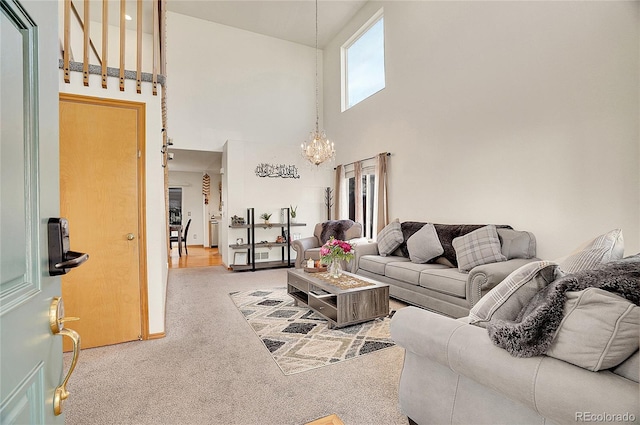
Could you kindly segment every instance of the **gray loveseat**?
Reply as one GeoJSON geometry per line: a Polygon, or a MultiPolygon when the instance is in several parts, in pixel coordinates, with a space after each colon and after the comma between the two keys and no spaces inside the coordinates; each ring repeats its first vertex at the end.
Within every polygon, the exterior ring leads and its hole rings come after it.
{"type": "Polygon", "coordinates": [[[525,231],[516,231],[508,226],[496,226],[501,245],[502,253],[508,261],[479,265],[466,272],[462,272],[457,268],[456,255],[452,242],[455,237],[462,236],[482,227],[484,225],[460,225],[434,224],[436,232],[444,250],[443,255],[425,264],[416,264],[410,260],[406,242],[411,236],[427,223],[409,221],[401,223],[404,241],[392,255],[384,256],[380,255],[377,243],[360,244],[356,247],[351,269],[353,273],[372,278],[390,285],[390,296],[410,304],[455,317],[463,317],[468,315],[470,310],[483,296],[512,272],[527,263],[536,260],[536,242],[533,234],[525,231]]]}

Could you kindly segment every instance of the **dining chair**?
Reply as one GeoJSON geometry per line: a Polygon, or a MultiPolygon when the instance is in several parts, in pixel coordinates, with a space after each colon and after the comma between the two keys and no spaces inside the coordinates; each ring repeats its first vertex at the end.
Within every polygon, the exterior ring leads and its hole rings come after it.
{"type": "Polygon", "coordinates": [[[189,219],[183,233],[181,238],[178,236],[170,236],[170,250],[172,247],[172,243],[175,242],[179,244],[178,249],[180,257],[181,256],[182,248],[181,242],[184,242],[184,246],[186,255],[188,255],[187,244],[187,239],[189,227],[190,227],[191,219],[189,219]]]}

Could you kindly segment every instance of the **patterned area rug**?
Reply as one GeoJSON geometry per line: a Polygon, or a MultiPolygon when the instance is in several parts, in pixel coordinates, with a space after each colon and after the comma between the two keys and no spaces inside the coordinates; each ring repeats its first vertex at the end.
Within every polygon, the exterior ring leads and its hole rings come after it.
{"type": "Polygon", "coordinates": [[[333,329],[327,328],[327,321],[304,305],[294,306],[294,300],[286,293],[286,287],[267,290],[258,290],[230,293],[231,298],[271,354],[277,364],[286,376],[331,364],[394,346],[394,342],[390,338],[389,326],[390,319],[386,317],[355,325],[333,329]]]}

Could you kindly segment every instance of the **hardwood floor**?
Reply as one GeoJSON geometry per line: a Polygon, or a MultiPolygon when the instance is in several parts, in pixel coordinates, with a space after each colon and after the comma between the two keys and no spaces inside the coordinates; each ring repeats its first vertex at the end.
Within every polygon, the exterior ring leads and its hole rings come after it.
{"type": "Polygon", "coordinates": [[[189,255],[186,255],[183,249],[182,257],[178,256],[177,248],[174,243],[174,247],[172,250],[169,263],[169,268],[179,268],[202,267],[222,265],[222,258],[217,248],[205,248],[201,246],[188,246],[189,255]]]}

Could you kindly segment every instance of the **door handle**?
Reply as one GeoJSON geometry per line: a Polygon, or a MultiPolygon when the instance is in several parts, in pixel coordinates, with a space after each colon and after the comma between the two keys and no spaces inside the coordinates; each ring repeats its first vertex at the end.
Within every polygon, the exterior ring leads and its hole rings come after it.
{"type": "Polygon", "coordinates": [[[135,235],[132,233],[128,233],[126,236],[128,241],[134,240],[135,239],[135,235]]]}
{"type": "Polygon", "coordinates": [[[54,267],[57,269],[63,269],[74,268],[79,266],[88,260],[89,255],[85,253],[81,253],[73,251],[68,251],[65,256],[65,261],[59,262],[61,263],[56,263],[54,267]]]}
{"type": "Polygon", "coordinates": [[[54,297],[50,306],[49,315],[49,321],[51,330],[54,335],[60,335],[69,337],[73,343],[73,358],[69,369],[61,384],[55,390],[53,403],[55,417],[62,413],[64,400],[68,399],[69,393],[66,388],[68,381],[76,366],[79,355],[81,340],[80,336],[75,330],[64,328],[64,323],[70,321],[75,321],[80,319],[75,317],[64,317],[64,305],[61,297],[54,297]]]}

